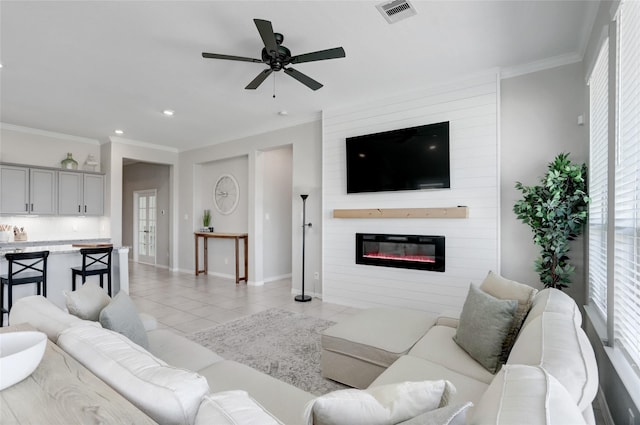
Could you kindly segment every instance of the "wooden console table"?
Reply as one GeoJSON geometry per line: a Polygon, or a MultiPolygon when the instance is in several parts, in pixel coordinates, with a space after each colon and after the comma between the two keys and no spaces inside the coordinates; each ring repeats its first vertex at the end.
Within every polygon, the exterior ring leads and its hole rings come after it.
{"type": "Polygon", "coordinates": [[[237,285],[241,281],[247,282],[248,272],[248,233],[227,233],[205,232],[194,232],[195,240],[195,275],[197,276],[201,273],[207,274],[208,270],[208,244],[207,242],[209,238],[234,239],[235,243],[235,280],[237,285]],[[239,275],[239,243],[240,239],[244,239],[244,274],[241,278],[239,275]],[[204,265],[204,269],[199,269],[199,238],[203,238],[204,256],[203,261],[204,265]]]}
{"type": "MultiPolygon", "coordinates": [[[[48,340],[44,355],[40,364],[32,374],[22,381],[0,392],[0,405],[2,409],[0,420],[3,425],[16,424],[157,424],[154,421],[59,347],[48,340]]],[[[1,328],[0,333],[20,331],[34,331],[33,327],[24,324],[1,328]]]]}

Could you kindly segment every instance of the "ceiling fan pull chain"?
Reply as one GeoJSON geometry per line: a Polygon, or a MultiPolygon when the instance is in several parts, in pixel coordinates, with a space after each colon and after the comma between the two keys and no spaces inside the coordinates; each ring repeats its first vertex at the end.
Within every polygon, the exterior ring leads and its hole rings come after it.
{"type": "Polygon", "coordinates": [[[277,74],[273,73],[273,99],[277,98],[276,97],[276,75],[277,74]]]}

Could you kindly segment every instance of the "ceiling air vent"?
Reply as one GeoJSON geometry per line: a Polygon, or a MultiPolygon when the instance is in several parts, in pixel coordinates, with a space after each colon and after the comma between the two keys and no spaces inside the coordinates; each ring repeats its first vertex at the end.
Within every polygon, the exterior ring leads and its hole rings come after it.
{"type": "Polygon", "coordinates": [[[387,22],[391,23],[395,23],[401,20],[405,19],[409,17],[417,14],[415,8],[406,0],[393,0],[395,1],[386,2],[376,5],[376,7],[387,21],[387,22]]]}

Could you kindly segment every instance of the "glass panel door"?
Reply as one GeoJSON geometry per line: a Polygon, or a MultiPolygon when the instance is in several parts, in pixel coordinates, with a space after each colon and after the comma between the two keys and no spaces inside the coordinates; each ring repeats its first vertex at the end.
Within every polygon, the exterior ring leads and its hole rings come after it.
{"type": "Polygon", "coordinates": [[[156,191],[141,191],[136,193],[137,203],[136,207],[137,217],[136,228],[137,236],[136,240],[137,258],[139,262],[151,264],[156,263],[156,195],[156,191]]]}

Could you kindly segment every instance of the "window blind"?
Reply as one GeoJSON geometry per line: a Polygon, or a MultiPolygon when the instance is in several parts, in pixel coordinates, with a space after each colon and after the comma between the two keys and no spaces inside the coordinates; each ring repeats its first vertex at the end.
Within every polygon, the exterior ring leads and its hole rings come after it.
{"type": "Polygon", "coordinates": [[[588,225],[589,286],[590,290],[589,294],[590,304],[595,306],[605,321],[607,314],[607,207],[608,185],[608,73],[608,40],[605,40],[596,60],[589,82],[590,116],[590,166],[588,176],[589,195],[590,199],[588,225]]]}
{"type": "Polygon", "coordinates": [[[616,146],[615,191],[615,240],[614,263],[614,334],[615,344],[625,352],[633,364],[640,365],[640,1],[627,1],[622,3],[619,18],[619,39],[617,84],[618,88],[618,138],[616,146]]]}

